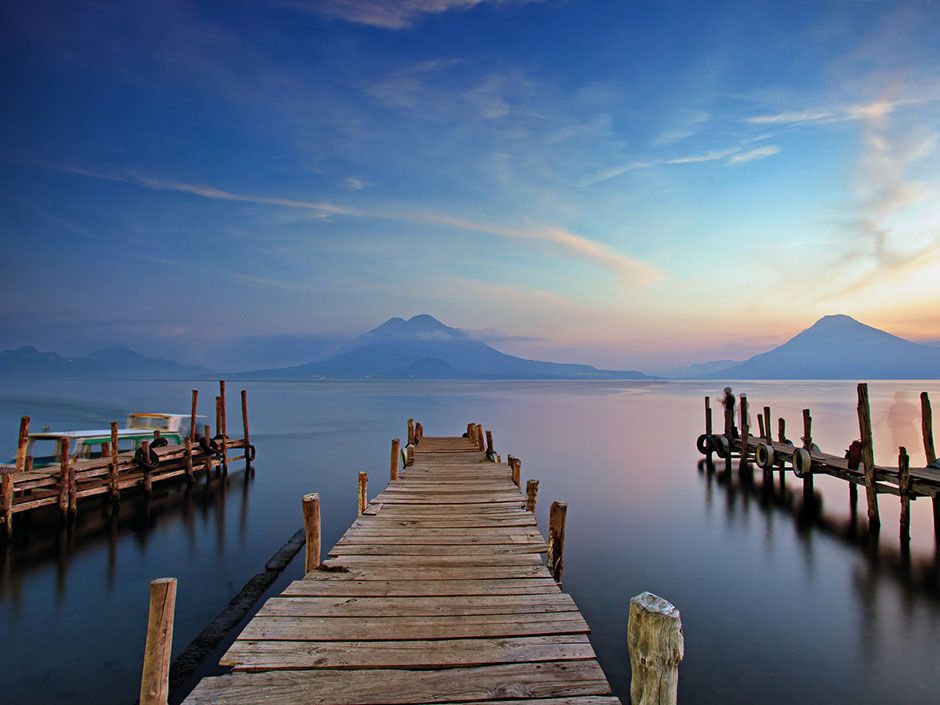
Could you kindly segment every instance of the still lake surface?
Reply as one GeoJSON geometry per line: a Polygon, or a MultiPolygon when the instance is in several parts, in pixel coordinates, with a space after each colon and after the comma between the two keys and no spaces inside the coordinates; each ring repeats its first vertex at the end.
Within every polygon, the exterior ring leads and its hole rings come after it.
{"type": "MultiPolygon", "coordinates": [[[[387,480],[389,440],[402,435],[409,415],[424,423],[427,435],[458,435],[472,419],[493,430],[498,451],[523,458],[523,477],[541,480],[537,517],[544,533],[551,500],[568,501],[565,585],[593,628],[592,642],[618,695],[629,703],[625,630],[628,599],[643,590],[655,592],[680,607],[687,653],[680,670],[680,703],[936,703],[940,692],[940,589],[930,501],[912,502],[912,540],[909,555],[898,547],[898,498],[881,495],[882,529],[879,543],[864,540],[865,494],[861,491],[854,529],[845,481],[817,477],[815,511],[802,508],[801,483],[788,472],[785,495],[762,493],[759,469],[752,477],[706,471],[693,443],[703,427],[703,395],[719,396],[716,387],[703,382],[602,382],[247,383],[256,472],[248,478],[236,462],[225,483],[215,478],[208,487],[157,486],[151,503],[125,498],[116,520],[108,520],[95,500],[81,505],[75,525],[60,529],[57,517],[18,518],[13,543],[0,552],[0,700],[5,704],[129,704],[137,698],[150,579],[174,575],[179,581],[173,655],[180,652],[301,525],[300,496],[314,490],[321,494],[324,548],[332,546],[356,515],[356,471],[370,471],[370,496],[378,492],[387,480]]],[[[188,411],[192,382],[4,382],[0,390],[0,459],[13,457],[20,414],[30,414],[33,430],[99,428],[134,411],[188,411]]],[[[847,382],[747,382],[735,387],[749,395],[752,410],[767,404],[788,420],[790,437],[799,437],[800,409],[813,408],[814,438],[823,449],[836,453],[857,436],[855,385],[847,382]]],[[[913,466],[923,466],[917,393],[926,389],[940,403],[940,383],[880,382],[871,384],[877,462],[896,463],[898,443],[907,445],[913,466]]],[[[270,591],[276,593],[302,573],[302,552],[270,591]]],[[[217,391],[216,383],[199,382],[203,414],[217,391]]],[[[237,419],[237,384],[231,383],[229,419],[237,419]]]]}

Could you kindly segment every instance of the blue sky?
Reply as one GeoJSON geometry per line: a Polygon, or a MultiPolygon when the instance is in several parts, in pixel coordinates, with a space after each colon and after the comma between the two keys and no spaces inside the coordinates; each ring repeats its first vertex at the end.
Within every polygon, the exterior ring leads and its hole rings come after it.
{"type": "Polygon", "coordinates": [[[297,358],[394,316],[428,312],[457,327],[488,331],[507,352],[614,367],[646,367],[749,355],[783,340],[826,313],[845,313],[911,338],[940,338],[940,207],[937,133],[940,128],[940,2],[537,2],[450,0],[227,2],[10,2],[0,8],[0,236],[2,243],[0,346],[30,344],[74,354],[119,341],[147,352],[207,363],[241,347],[297,358]]]}

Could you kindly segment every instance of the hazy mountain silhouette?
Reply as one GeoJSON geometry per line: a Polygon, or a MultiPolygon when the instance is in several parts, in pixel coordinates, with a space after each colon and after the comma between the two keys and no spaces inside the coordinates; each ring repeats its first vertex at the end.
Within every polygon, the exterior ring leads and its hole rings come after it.
{"type": "Polygon", "coordinates": [[[236,376],[255,378],[324,378],[337,379],[360,378],[433,378],[442,379],[465,378],[514,379],[637,379],[646,377],[640,372],[600,370],[588,365],[555,363],[530,360],[503,353],[474,338],[466,332],[449,327],[428,314],[420,314],[407,320],[396,317],[365,333],[344,347],[340,353],[325,360],[292,367],[254,371],[236,376]]]}
{"type": "Polygon", "coordinates": [[[0,352],[0,378],[33,379],[177,379],[207,374],[208,370],[199,367],[186,365],[167,360],[146,357],[128,348],[120,346],[111,346],[84,357],[67,357],[54,352],[42,352],[31,346],[24,346],[17,349],[0,352]]]}
{"type": "Polygon", "coordinates": [[[935,379],[940,377],[940,348],[912,342],[864,324],[846,315],[830,315],[823,318],[782,345],[726,369],[708,374],[707,378],[736,379],[935,379]]]}

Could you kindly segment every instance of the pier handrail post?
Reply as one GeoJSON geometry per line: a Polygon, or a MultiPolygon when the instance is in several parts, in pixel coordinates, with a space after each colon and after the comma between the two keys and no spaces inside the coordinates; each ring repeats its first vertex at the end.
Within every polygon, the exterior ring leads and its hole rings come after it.
{"type": "Polygon", "coordinates": [[[109,494],[112,502],[117,502],[120,498],[120,481],[119,458],[119,423],[113,420],[110,424],[110,475],[109,494]]]}
{"type": "Polygon", "coordinates": [[[368,481],[368,473],[363,471],[358,471],[358,516],[363,516],[366,510],[368,503],[367,485],[368,481]]]}
{"type": "Polygon", "coordinates": [[[631,669],[631,679],[630,692],[632,705],[677,705],[678,665],[684,655],[684,639],[679,611],[675,606],[662,598],[645,591],[632,598],[629,605],[627,640],[631,669]]]}
{"type": "Polygon", "coordinates": [[[195,440],[197,417],[198,395],[198,389],[192,389],[191,416],[191,420],[189,436],[190,440],[195,440]]]}
{"type": "Polygon", "coordinates": [[[220,401],[220,412],[222,456],[222,463],[223,471],[227,471],[228,450],[227,437],[227,428],[226,405],[225,380],[219,380],[220,393],[219,397],[220,401]]]}
{"type": "Polygon", "coordinates": [[[772,427],[771,422],[772,418],[771,409],[768,405],[763,408],[765,435],[764,437],[769,444],[772,444],[772,427]]]}
{"type": "Polygon", "coordinates": [[[310,493],[302,496],[302,504],[306,542],[305,561],[305,574],[320,566],[321,540],[320,498],[318,493],[310,493]]]}
{"type": "Polygon", "coordinates": [[[493,436],[492,431],[488,430],[486,433],[486,451],[489,456],[495,453],[494,448],[493,436]]]}
{"type": "Polygon", "coordinates": [[[477,440],[478,450],[482,451],[485,449],[484,432],[484,427],[480,424],[476,424],[477,436],[477,440]]]}
{"type": "Polygon", "coordinates": [[[19,428],[17,452],[15,463],[15,472],[23,472],[25,465],[25,461],[29,435],[30,417],[22,415],[19,428]]]}
{"type": "Polygon", "coordinates": [[[869,529],[876,532],[880,529],[880,520],[879,509],[877,500],[876,475],[873,453],[872,429],[868,388],[867,383],[859,383],[857,388],[858,398],[858,404],[857,409],[862,447],[862,458],[864,466],[866,488],[869,529]]]}
{"type": "Polygon", "coordinates": [[[905,446],[899,447],[899,456],[898,461],[899,465],[898,476],[898,480],[900,500],[900,515],[899,526],[900,540],[903,546],[907,546],[910,541],[910,484],[909,459],[905,446]]]}
{"type": "Polygon", "coordinates": [[[922,433],[926,459],[926,464],[929,465],[937,459],[934,443],[932,425],[932,411],[928,393],[925,391],[920,393],[922,424],[922,433]]]}
{"type": "Polygon", "coordinates": [[[778,420],[778,442],[782,443],[786,443],[786,422],[785,418],[781,417],[778,420]]]}
{"type": "Polygon", "coordinates": [[[810,409],[802,409],[803,425],[803,434],[801,439],[804,449],[811,450],[813,441],[812,436],[812,418],[810,409]]]}
{"type": "Polygon", "coordinates": [[[511,471],[511,477],[514,484],[521,489],[521,459],[511,456],[509,460],[511,471]]]}
{"type": "Polygon", "coordinates": [[[415,440],[415,422],[413,418],[409,418],[407,422],[407,431],[408,445],[413,445],[415,440]]]}
{"type": "Polygon", "coordinates": [[[712,412],[710,400],[710,397],[706,396],[705,399],[705,434],[711,436],[712,434],[712,412]]]}
{"type": "Polygon", "coordinates": [[[554,580],[558,583],[562,583],[564,564],[564,551],[566,527],[566,520],[567,502],[553,501],[550,508],[548,539],[547,566],[554,580]]]}
{"type": "Polygon", "coordinates": [[[400,456],[400,439],[396,438],[391,441],[390,473],[390,481],[398,481],[400,456]]]}
{"type": "Polygon", "coordinates": [[[249,449],[250,443],[247,393],[247,389],[242,389],[240,393],[241,399],[242,418],[243,424],[243,446],[245,461],[245,466],[247,470],[251,467],[251,461],[249,449]]]}
{"type": "Polygon", "coordinates": [[[166,705],[168,700],[169,680],[177,583],[176,578],[161,578],[151,581],[148,621],[139,700],[140,705],[166,705]]]}
{"type": "MultiPolygon", "coordinates": [[[[206,483],[208,484],[210,480],[212,467],[212,454],[208,451],[204,451],[204,458],[206,478],[206,483]]],[[[204,427],[204,432],[206,443],[209,443],[211,436],[211,431],[210,427],[207,423],[204,427]]]]}
{"type": "Polygon", "coordinates": [[[539,480],[533,479],[528,479],[526,487],[526,510],[534,514],[535,514],[537,494],[539,486],[539,480]]]}

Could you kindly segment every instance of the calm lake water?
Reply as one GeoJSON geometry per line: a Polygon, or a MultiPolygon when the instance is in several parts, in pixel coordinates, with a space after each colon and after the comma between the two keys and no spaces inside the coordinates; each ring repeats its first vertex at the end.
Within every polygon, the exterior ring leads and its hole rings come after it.
{"type": "MultiPolygon", "coordinates": [[[[195,488],[158,486],[151,504],[125,498],[117,520],[108,520],[95,500],[81,506],[75,525],[60,529],[57,517],[18,518],[15,540],[0,555],[0,699],[4,704],[87,703],[127,705],[137,699],[150,579],[165,575],[179,578],[174,655],[183,649],[301,524],[300,496],[312,490],[321,492],[324,546],[331,547],[356,516],[356,471],[370,471],[370,495],[378,492],[387,478],[389,440],[403,434],[407,416],[421,420],[428,435],[459,435],[471,419],[493,429],[498,451],[523,458],[523,477],[540,479],[538,519],[544,533],[551,499],[568,501],[565,584],[592,626],[594,647],[619,696],[629,703],[625,631],[629,597],[647,589],[673,601],[682,612],[687,654],[680,671],[680,703],[937,703],[940,691],[940,594],[930,501],[913,502],[911,554],[899,550],[897,497],[881,496],[882,529],[879,543],[864,540],[865,492],[860,492],[857,526],[852,524],[846,482],[817,477],[815,511],[803,507],[801,483],[788,473],[785,494],[762,492],[760,474],[712,473],[703,468],[693,443],[703,427],[702,397],[719,391],[701,382],[249,383],[251,438],[257,447],[256,473],[248,479],[237,462],[227,480],[195,488]]],[[[188,411],[192,382],[5,382],[0,390],[0,458],[13,456],[19,415],[31,414],[34,428],[98,428],[133,411],[188,411]]],[[[839,451],[857,436],[854,383],[785,382],[739,384],[754,408],[768,404],[789,420],[790,436],[799,437],[800,409],[814,409],[814,438],[824,450],[839,451]]],[[[940,383],[886,382],[871,384],[877,462],[895,463],[898,443],[907,444],[913,465],[923,466],[917,393],[927,389],[938,406],[940,383]]],[[[303,572],[300,555],[272,589],[274,593],[303,572]]],[[[205,414],[218,386],[198,382],[205,414]]],[[[238,418],[236,384],[231,384],[229,418],[238,418]]]]}

